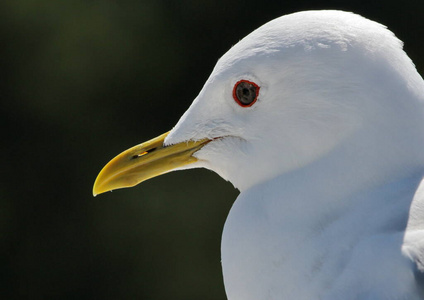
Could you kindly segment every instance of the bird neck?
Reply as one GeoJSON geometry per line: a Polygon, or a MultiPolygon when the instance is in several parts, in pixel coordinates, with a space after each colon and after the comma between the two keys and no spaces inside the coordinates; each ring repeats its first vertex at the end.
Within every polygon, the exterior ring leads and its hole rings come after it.
{"type": "Polygon", "coordinates": [[[226,285],[232,287],[227,291],[229,295],[249,291],[242,299],[260,299],[271,293],[275,293],[275,297],[284,295],[286,299],[311,299],[325,292],[332,296],[327,299],[343,299],[347,283],[354,290],[377,278],[381,279],[389,287],[403,280],[397,276],[403,272],[391,272],[390,267],[397,269],[409,268],[409,262],[400,251],[408,218],[409,207],[423,174],[423,170],[390,180],[372,180],[366,176],[360,179],[349,177],[350,172],[337,171],[336,162],[330,166],[323,162],[290,173],[278,176],[241,193],[231,210],[225,225],[222,243],[222,258],[226,285]],[[351,270],[364,273],[353,282],[348,279],[351,270]],[[260,288],[249,290],[250,285],[260,288]],[[243,280],[233,280],[233,278],[243,278],[243,280]],[[299,286],[298,282],[308,282],[299,286]],[[382,248],[381,243],[388,246],[382,248]]]}
{"type": "Polygon", "coordinates": [[[312,226],[318,222],[327,222],[331,217],[343,219],[342,214],[362,214],[370,216],[369,212],[376,215],[382,211],[378,208],[394,205],[396,209],[389,218],[388,223],[395,218],[403,218],[402,226],[406,226],[407,217],[413,196],[424,174],[424,169],[423,165],[410,166],[406,163],[400,166],[385,164],[376,157],[357,154],[358,150],[353,147],[344,147],[335,151],[313,163],[302,168],[276,177],[254,188],[262,190],[264,194],[271,193],[273,189],[278,186],[277,200],[268,202],[270,213],[275,214],[277,219],[283,219],[289,222],[298,222],[300,226],[312,226]]]}

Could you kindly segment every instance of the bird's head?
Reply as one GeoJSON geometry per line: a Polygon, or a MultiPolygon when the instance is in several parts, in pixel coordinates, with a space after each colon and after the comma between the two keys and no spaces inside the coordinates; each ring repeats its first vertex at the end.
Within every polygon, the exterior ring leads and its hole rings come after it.
{"type": "Polygon", "coordinates": [[[93,191],[95,195],[114,189],[133,186],[144,180],[174,170],[203,167],[213,170],[242,190],[280,174],[301,168],[337,149],[348,148],[352,154],[369,147],[363,157],[363,163],[379,153],[384,162],[400,151],[395,143],[402,140],[402,131],[421,122],[417,119],[423,115],[414,112],[422,109],[418,101],[403,102],[398,98],[406,94],[416,97],[422,90],[422,80],[409,59],[403,51],[401,42],[389,31],[381,25],[350,13],[312,11],[293,14],[273,20],[251,33],[228,51],[218,62],[209,78],[191,106],[172,130],[164,135],[123,152],[106,165],[97,178],[93,191]],[[377,136],[380,147],[373,146],[377,136]],[[410,116],[408,120],[403,119],[405,115],[410,116]]]}

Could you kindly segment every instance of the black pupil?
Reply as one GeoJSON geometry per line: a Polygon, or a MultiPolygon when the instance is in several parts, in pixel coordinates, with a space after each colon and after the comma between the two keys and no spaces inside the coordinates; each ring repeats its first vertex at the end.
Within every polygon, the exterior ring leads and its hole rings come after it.
{"type": "Polygon", "coordinates": [[[238,99],[242,104],[247,105],[251,104],[255,99],[256,97],[257,91],[257,87],[254,85],[250,83],[246,82],[240,82],[237,86],[236,90],[236,94],[238,99]]]}

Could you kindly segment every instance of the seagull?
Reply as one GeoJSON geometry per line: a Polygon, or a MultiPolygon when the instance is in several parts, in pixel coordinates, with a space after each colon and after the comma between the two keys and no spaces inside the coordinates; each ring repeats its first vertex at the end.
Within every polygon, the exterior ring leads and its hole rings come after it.
{"type": "Polygon", "coordinates": [[[403,43],[384,26],[353,13],[338,11],[305,11],[279,17],[260,27],[233,46],[218,62],[195,100],[171,131],[125,151],[114,158],[100,172],[94,184],[93,195],[133,185],[170,171],[202,167],[212,170],[233,184],[240,192],[230,211],[224,226],[221,249],[223,276],[228,300],[318,299],[323,300],[377,300],[424,299],[424,186],[421,182],[424,174],[424,83],[411,60],[403,50],[403,43]]]}

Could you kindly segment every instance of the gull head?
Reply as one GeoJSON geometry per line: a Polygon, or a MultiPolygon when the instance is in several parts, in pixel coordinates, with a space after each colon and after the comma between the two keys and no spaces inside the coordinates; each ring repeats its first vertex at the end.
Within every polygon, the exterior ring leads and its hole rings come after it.
{"type": "Polygon", "coordinates": [[[402,49],[402,42],[382,25],[354,14],[338,11],[307,11],[280,17],[258,28],[239,42],[220,58],[204,86],[190,107],[171,131],[157,138],[129,149],[116,157],[100,172],[93,190],[94,195],[118,188],[133,186],[144,180],[175,170],[203,167],[214,171],[242,191],[276,176],[305,167],[332,155],[335,165],[347,160],[359,170],[348,170],[360,178],[371,163],[378,172],[368,171],[368,176],[387,176],[395,172],[409,172],[412,166],[424,163],[423,139],[414,138],[423,134],[423,83],[412,62],[402,49]]]}

